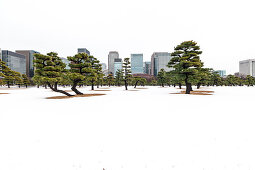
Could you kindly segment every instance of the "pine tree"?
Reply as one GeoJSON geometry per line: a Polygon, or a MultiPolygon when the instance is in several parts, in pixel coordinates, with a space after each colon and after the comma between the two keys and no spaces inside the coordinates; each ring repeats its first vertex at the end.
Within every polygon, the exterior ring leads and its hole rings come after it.
{"type": "Polygon", "coordinates": [[[186,94],[190,94],[190,92],[192,89],[191,79],[193,75],[194,75],[198,72],[198,68],[200,68],[204,65],[203,64],[200,60],[200,59],[199,55],[202,54],[202,51],[199,51],[200,49],[196,42],[192,41],[187,41],[183,42],[174,49],[176,51],[170,54],[173,56],[173,57],[168,64],[169,67],[173,67],[174,68],[178,71],[177,74],[179,77],[183,77],[184,75],[184,79],[186,87],[186,94]]]}
{"type": "Polygon", "coordinates": [[[101,70],[102,70],[101,64],[99,64],[100,61],[96,58],[92,56],[89,56],[90,61],[91,65],[91,72],[87,75],[87,79],[90,81],[91,85],[91,90],[94,90],[94,87],[95,83],[97,80],[101,70]]]}
{"type": "Polygon", "coordinates": [[[119,68],[116,72],[115,79],[116,85],[119,86],[120,86],[122,81],[123,81],[123,71],[120,69],[119,68]]]}
{"type": "Polygon", "coordinates": [[[128,90],[128,84],[131,79],[131,76],[132,78],[130,67],[131,69],[129,58],[124,58],[123,66],[123,70],[124,78],[123,78],[125,86],[125,90],[128,90]]]}
{"type": "Polygon", "coordinates": [[[160,84],[163,88],[164,86],[164,85],[166,82],[166,73],[164,69],[161,69],[158,73],[157,77],[159,85],[160,84]]]}
{"type": "Polygon", "coordinates": [[[136,88],[137,84],[138,86],[139,84],[144,86],[144,84],[148,81],[144,78],[142,78],[138,76],[136,76],[132,78],[133,84],[134,84],[134,88],[136,88]]]}
{"type": "Polygon", "coordinates": [[[85,53],[79,53],[72,57],[67,57],[70,62],[69,66],[70,68],[70,72],[68,75],[69,78],[72,83],[72,85],[71,89],[78,95],[81,95],[84,94],[77,90],[77,88],[76,88],[78,84],[85,80],[86,77],[87,79],[89,75],[93,73],[93,71],[91,67],[91,63],[90,56],[85,53]]]}
{"type": "Polygon", "coordinates": [[[22,73],[22,77],[23,83],[27,89],[27,86],[31,84],[30,80],[28,79],[27,75],[23,74],[22,73]]]}
{"type": "Polygon", "coordinates": [[[199,68],[197,74],[193,76],[193,82],[197,84],[197,89],[199,89],[201,85],[205,85],[208,84],[209,80],[210,82],[211,69],[207,68],[199,68]]]}
{"type": "Polygon", "coordinates": [[[248,76],[247,74],[245,83],[249,88],[249,86],[253,86],[255,84],[255,80],[254,77],[253,77],[249,75],[248,76]]]}
{"type": "Polygon", "coordinates": [[[114,78],[112,74],[108,74],[107,79],[106,78],[108,86],[110,87],[114,82],[114,78]]]}
{"type": "Polygon", "coordinates": [[[34,62],[36,67],[35,74],[36,78],[40,79],[40,83],[41,82],[49,86],[51,90],[64,94],[68,96],[72,96],[72,95],[62,90],[59,90],[58,87],[58,83],[60,83],[63,78],[63,74],[65,73],[65,68],[66,66],[58,56],[58,54],[53,52],[51,52],[46,55],[40,54],[34,54],[35,58],[34,62]]]}

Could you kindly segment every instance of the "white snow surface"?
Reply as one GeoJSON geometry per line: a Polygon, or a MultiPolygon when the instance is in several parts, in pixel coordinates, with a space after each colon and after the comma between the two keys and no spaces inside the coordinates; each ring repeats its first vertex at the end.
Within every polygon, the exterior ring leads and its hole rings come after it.
{"type": "Polygon", "coordinates": [[[79,89],[85,93],[102,93],[107,95],[102,96],[62,99],[45,99],[51,96],[60,96],[62,95],[45,88],[0,89],[0,93],[11,93],[9,94],[0,94],[0,170],[103,170],[160,170],[250,170],[255,169],[255,113],[254,109],[255,87],[202,87],[202,90],[212,90],[216,92],[212,95],[205,96],[178,94],[169,94],[180,90],[173,87],[146,87],[149,89],[137,89],[140,91],[125,91],[123,87],[110,87],[111,91],[90,91],[90,87],[79,89]]]}

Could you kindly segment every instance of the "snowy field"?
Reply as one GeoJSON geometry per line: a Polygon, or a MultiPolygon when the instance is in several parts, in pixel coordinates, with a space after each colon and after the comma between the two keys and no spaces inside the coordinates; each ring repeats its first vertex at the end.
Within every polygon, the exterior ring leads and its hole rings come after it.
{"type": "Polygon", "coordinates": [[[45,99],[46,97],[62,95],[48,89],[36,88],[11,90],[0,89],[0,93],[11,93],[9,94],[0,94],[0,170],[104,170],[151,170],[255,170],[255,111],[254,107],[255,87],[216,87],[204,88],[200,90],[211,90],[215,91],[214,95],[203,96],[179,94],[169,94],[180,91],[172,87],[161,88],[157,87],[148,87],[148,89],[137,89],[140,91],[124,91],[124,87],[111,87],[109,91],[90,91],[90,86],[80,90],[86,93],[102,93],[107,95],[101,96],[64,99],[45,99]]]}

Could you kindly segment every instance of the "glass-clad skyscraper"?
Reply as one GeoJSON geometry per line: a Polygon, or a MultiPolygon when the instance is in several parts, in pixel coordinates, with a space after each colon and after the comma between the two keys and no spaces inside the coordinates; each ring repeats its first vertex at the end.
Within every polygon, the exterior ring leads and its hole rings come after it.
{"type": "Polygon", "coordinates": [[[143,73],[143,54],[131,54],[131,72],[132,74],[143,73]]]}
{"type": "Polygon", "coordinates": [[[89,55],[90,55],[90,51],[85,48],[78,48],[78,53],[85,53],[89,55]]]}
{"type": "Polygon", "coordinates": [[[115,77],[116,73],[118,70],[122,70],[122,59],[118,58],[116,59],[114,59],[114,72],[113,76],[115,77]]]}
{"type": "Polygon", "coordinates": [[[34,75],[35,68],[34,65],[33,61],[34,59],[34,54],[39,53],[39,52],[32,50],[16,50],[16,54],[17,53],[24,55],[26,58],[26,75],[29,77],[33,77],[34,75]]]}
{"type": "Polygon", "coordinates": [[[119,58],[119,53],[116,51],[110,51],[108,55],[108,74],[114,74],[114,60],[119,58]]]}
{"type": "Polygon", "coordinates": [[[18,72],[22,74],[26,74],[26,59],[25,55],[24,55],[17,53],[6,50],[3,50],[2,53],[2,61],[6,62],[6,65],[12,70],[18,72]]]}
{"type": "Polygon", "coordinates": [[[166,52],[154,52],[151,58],[151,75],[157,76],[158,72],[162,69],[166,70],[164,71],[169,71],[173,69],[168,67],[167,66],[168,62],[170,61],[171,57],[170,53],[166,52]]]}

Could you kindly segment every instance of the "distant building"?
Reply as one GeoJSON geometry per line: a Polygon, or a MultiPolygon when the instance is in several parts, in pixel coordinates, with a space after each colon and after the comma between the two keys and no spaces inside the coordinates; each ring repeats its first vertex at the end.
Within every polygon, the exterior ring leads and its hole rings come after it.
{"type": "Polygon", "coordinates": [[[169,71],[173,69],[168,67],[167,66],[168,62],[170,61],[171,57],[170,53],[166,52],[154,52],[151,57],[151,75],[157,76],[158,72],[162,69],[166,70],[164,71],[169,71]]]}
{"type": "Polygon", "coordinates": [[[71,68],[69,66],[70,62],[67,58],[61,57],[62,62],[66,64],[66,67],[64,68],[69,69],[71,68]]]}
{"type": "Polygon", "coordinates": [[[217,70],[214,72],[216,72],[222,77],[226,77],[226,70],[217,70]]]}
{"type": "Polygon", "coordinates": [[[90,51],[85,48],[78,48],[78,53],[85,53],[89,55],[90,55],[90,51]]]}
{"type": "Polygon", "coordinates": [[[151,75],[151,62],[144,62],[144,73],[147,74],[151,75]]]}
{"type": "Polygon", "coordinates": [[[255,77],[255,59],[247,59],[249,60],[244,60],[239,62],[239,74],[243,75],[247,76],[245,75],[249,75],[255,77]]]}
{"type": "Polygon", "coordinates": [[[32,50],[16,50],[16,54],[17,53],[24,55],[26,58],[26,75],[31,78],[35,75],[34,74],[35,69],[33,59],[34,61],[34,54],[39,53],[39,52],[32,50]]]}
{"type": "Polygon", "coordinates": [[[108,71],[106,64],[107,63],[100,63],[102,66],[102,70],[103,74],[107,75],[108,71]]]}
{"type": "Polygon", "coordinates": [[[2,53],[2,61],[6,62],[6,65],[12,70],[18,72],[22,74],[26,74],[26,56],[18,53],[12,52],[7,50],[3,50],[2,53]]]}
{"type": "Polygon", "coordinates": [[[134,74],[143,73],[143,54],[131,54],[131,73],[134,74]]]}
{"type": "Polygon", "coordinates": [[[113,74],[114,72],[114,59],[118,59],[119,57],[119,53],[116,51],[110,51],[108,55],[108,74],[113,74]]]}
{"type": "Polygon", "coordinates": [[[114,59],[114,69],[113,76],[115,76],[117,71],[120,70],[122,70],[122,59],[118,58],[116,59],[114,59]]]}

